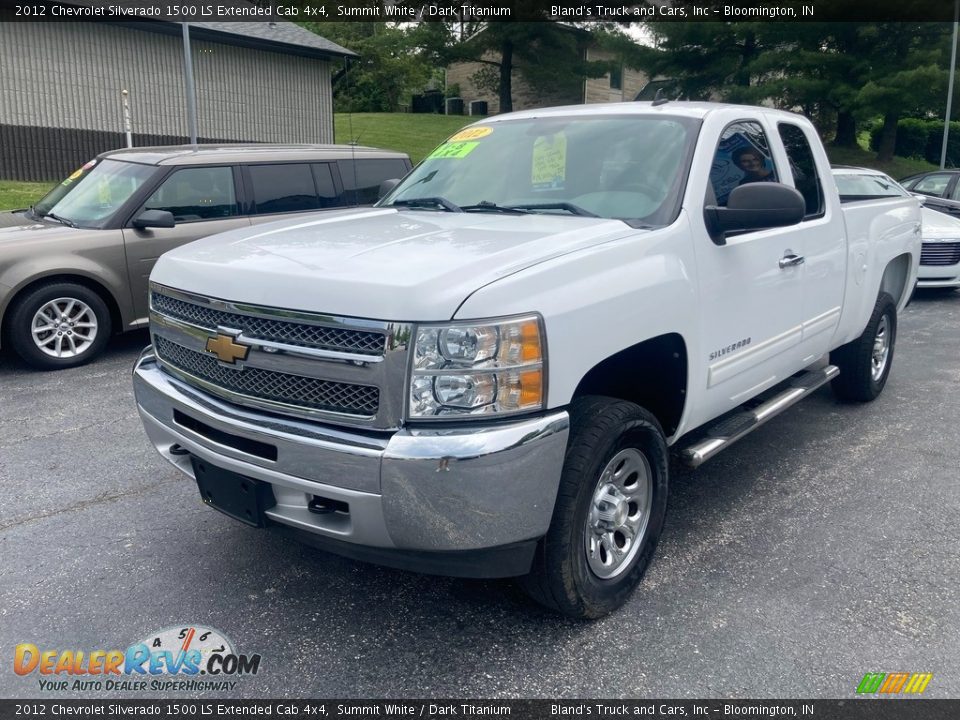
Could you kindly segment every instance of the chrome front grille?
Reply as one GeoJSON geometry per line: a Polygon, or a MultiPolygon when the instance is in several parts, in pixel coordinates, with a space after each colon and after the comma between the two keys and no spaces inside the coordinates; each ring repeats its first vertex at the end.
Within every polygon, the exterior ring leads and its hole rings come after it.
{"type": "Polygon", "coordinates": [[[163,361],[186,374],[222,389],[248,397],[275,402],[287,403],[294,401],[299,406],[334,412],[371,416],[376,413],[379,405],[379,390],[375,387],[346,384],[255,368],[233,369],[223,366],[210,354],[196,352],[162,337],[156,337],[155,351],[163,361]]]}
{"type": "Polygon", "coordinates": [[[948,266],[960,263],[960,242],[942,242],[938,243],[930,242],[924,242],[922,246],[921,260],[919,264],[927,266],[948,266]]]}
{"type": "Polygon", "coordinates": [[[253,337],[297,346],[374,355],[382,355],[385,348],[385,337],[384,333],[329,327],[228,312],[182,300],[156,292],[151,292],[151,306],[158,313],[206,328],[214,330],[218,327],[225,327],[241,331],[253,337]]]}
{"type": "Polygon", "coordinates": [[[237,303],[193,294],[152,283],[150,294],[150,330],[157,358],[166,371],[183,381],[233,404],[331,423],[379,429],[400,428],[410,325],[340,317],[294,310],[237,303]]]}

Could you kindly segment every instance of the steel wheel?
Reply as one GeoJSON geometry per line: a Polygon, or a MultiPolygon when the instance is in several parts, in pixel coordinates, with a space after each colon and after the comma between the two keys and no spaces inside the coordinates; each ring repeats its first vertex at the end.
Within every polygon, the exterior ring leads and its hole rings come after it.
{"type": "Polygon", "coordinates": [[[76,298],[62,297],[48,302],[38,309],[34,315],[31,324],[31,334],[36,347],[46,355],[56,358],[74,358],[87,351],[93,344],[98,334],[99,324],[96,315],[89,305],[76,298]]]}
{"type": "Polygon", "coordinates": [[[635,448],[625,448],[616,454],[604,467],[594,491],[584,531],[584,545],[590,570],[602,580],[616,577],[630,566],[638,550],[643,544],[643,537],[650,517],[652,493],[652,480],[650,467],[645,455],[635,448]]]}
{"type": "Polygon", "coordinates": [[[874,382],[878,382],[882,378],[886,368],[889,355],[890,343],[890,335],[888,321],[886,315],[881,315],[879,323],[874,337],[873,348],[871,358],[871,376],[874,382]]]}

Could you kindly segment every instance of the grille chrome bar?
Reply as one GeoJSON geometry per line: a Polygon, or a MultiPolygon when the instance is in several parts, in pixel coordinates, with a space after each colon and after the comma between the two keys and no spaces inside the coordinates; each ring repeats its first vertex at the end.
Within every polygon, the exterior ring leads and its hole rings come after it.
{"type": "Polygon", "coordinates": [[[203,381],[208,388],[222,389],[251,400],[266,401],[275,406],[292,406],[288,399],[292,397],[298,401],[294,407],[305,407],[321,410],[371,417],[375,414],[379,404],[379,390],[374,387],[333,382],[257,368],[233,369],[225,367],[211,355],[196,352],[158,335],[155,346],[158,355],[167,366],[171,366],[195,380],[203,381]]]}
{"type": "Polygon", "coordinates": [[[157,358],[165,370],[183,381],[234,404],[338,424],[381,429],[400,428],[410,325],[355,319],[235,303],[195,295],[152,283],[151,288],[150,327],[157,358]],[[248,349],[245,355],[220,358],[206,346],[217,335],[229,335],[231,342],[248,349]],[[290,331],[293,343],[278,333],[290,331]],[[371,354],[374,339],[381,350],[371,354]],[[306,337],[315,342],[312,346],[304,344],[306,337]],[[261,336],[272,333],[272,340],[261,336]]]}
{"type": "Polygon", "coordinates": [[[330,326],[340,320],[335,318],[231,304],[156,287],[151,289],[150,306],[154,312],[214,331],[218,327],[240,328],[251,338],[282,343],[286,345],[341,351],[372,356],[383,355],[386,337],[383,332],[330,326]]]}

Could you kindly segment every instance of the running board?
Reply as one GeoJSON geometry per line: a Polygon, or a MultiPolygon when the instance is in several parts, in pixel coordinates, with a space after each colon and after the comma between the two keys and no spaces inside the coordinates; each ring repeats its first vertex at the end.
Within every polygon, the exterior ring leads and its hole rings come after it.
{"type": "Polygon", "coordinates": [[[719,422],[707,428],[705,436],[680,451],[680,455],[684,463],[691,467],[697,467],[819,388],[840,374],[839,369],[831,364],[825,367],[805,372],[790,379],[786,388],[758,406],[725,417],[719,422]]]}

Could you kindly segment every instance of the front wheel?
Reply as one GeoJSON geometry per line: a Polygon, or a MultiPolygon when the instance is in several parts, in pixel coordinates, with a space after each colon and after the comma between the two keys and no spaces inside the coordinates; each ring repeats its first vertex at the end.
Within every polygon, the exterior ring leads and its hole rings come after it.
{"type": "Polygon", "coordinates": [[[521,581],[534,600],[569,617],[584,619],[601,617],[620,607],[640,581],[651,560],[664,523],[668,483],[668,458],[665,438],[656,417],[635,404],[611,398],[593,396],[577,399],[571,407],[571,433],[550,529],[539,545],[531,574],[521,581]]]}
{"type": "Polygon", "coordinates": [[[897,330],[896,304],[888,293],[881,292],[862,336],[831,352],[831,362],[839,368],[840,373],[831,385],[835,395],[841,400],[865,402],[871,401],[880,395],[887,381],[892,364],[897,330]]]}
{"type": "Polygon", "coordinates": [[[52,282],[38,287],[17,301],[10,314],[8,328],[11,345],[20,357],[30,365],[43,369],[62,369],[83,364],[93,359],[103,350],[111,334],[111,320],[108,307],[100,296],[89,288],[73,283],[52,282]]]}

